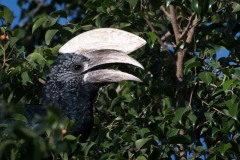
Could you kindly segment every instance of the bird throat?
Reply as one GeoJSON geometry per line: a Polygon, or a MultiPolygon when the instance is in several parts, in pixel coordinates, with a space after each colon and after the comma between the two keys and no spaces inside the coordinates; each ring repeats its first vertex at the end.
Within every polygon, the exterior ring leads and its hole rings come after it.
{"type": "Polygon", "coordinates": [[[44,89],[43,93],[44,91],[43,103],[47,105],[52,105],[57,107],[60,109],[64,116],[66,116],[72,120],[74,120],[74,124],[70,129],[70,134],[74,135],[75,136],[79,136],[80,134],[80,141],[85,141],[89,136],[92,130],[93,126],[93,104],[99,88],[97,85],[91,84],[82,86],[78,85],[70,87],[69,86],[65,84],[59,83],[55,81],[47,80],[44,89]]]}

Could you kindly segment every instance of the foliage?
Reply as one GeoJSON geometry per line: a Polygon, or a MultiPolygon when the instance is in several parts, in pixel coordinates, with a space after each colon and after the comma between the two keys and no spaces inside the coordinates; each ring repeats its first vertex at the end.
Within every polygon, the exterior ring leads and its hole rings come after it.
{"type": "Polygon", "coordinates": [[[17,1],[22,11],[19,25],[11,27],[14,17],[12,12],[5,6],[0,6],[1,27],[0,48],[0,95],[2,119],[0,126],[1,133],[0,156],[5,159],[40,159],[44,158],[59,159],[129,159],[143,160],[148,159],[185,159],[240,159],[240,140],[239,136],[240,122],[239,102],[240,92],[240,78],[239,61],[240,57],[239,36],[240,5],[237,1],[191,0],[154,0],[150,1],[142,0],[99,0],[65,1],[59,0],[33,1],[17,1]],[[131,71],[143,80],[143,83],[122,82],[118,84],[111,84],[102,88],[96,101],[94,115],[95,119],[94,130],[88,141],[84,143],[79,143],[78,138],[63,132],[72,122],[65,118],[54,108],[49,107],[47,116],[42,118],[43,126],[38,132],[31,131],[27,125],[26,118],[22,115],[21,104],[37,104],[41,102],[41,92],[45,78],[44,74],[57,56],[58,50],[64,42],[84,31],[102,27],[108,27],[119,28],[134,33],[146,39],[148,43],[145,48],[132,55],[146,67],[144,71],[138,69],[132,70],[128,68],[119,66],[120,70],[131,71]],[[187,46],[187,51],[184,57],[184,64],[182,72],[184,76],[183,82],[176,75],[176,58],[187,46]],[[179,41],[173,24],[167,15],[170,11],[171,6],[175,7],[179,32],[183,34],[179,41]],[[195,29],[190,44],[188,40],[189,32],[191,28],[195,29]],[[223,48],[230,53],[226,56],[219,53],[223,48]],[[196,27],[190,24],[196,19],[196,27]],[[66,19],[67,24],[60,24],[66,19]],[[168,46],[164,49],[162,42],[168,46]]]}

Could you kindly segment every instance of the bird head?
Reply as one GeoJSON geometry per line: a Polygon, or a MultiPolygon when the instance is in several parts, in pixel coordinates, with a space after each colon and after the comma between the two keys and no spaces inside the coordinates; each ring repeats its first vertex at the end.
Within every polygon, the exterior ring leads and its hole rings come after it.
{"type": "MultiPolygon", "coordinates": [[[[81,34],[75,37],[62,46],[59,51],[59,54],[53,65],[51,66],[49,74],[47,75],[46,84],[44,88],[44,104],[52,104],[58,106],[68,118],[76,120],[76,125],[71,128],[74,135],[83,134],[91,131],[93,121],[92,114],[92,104],[97,93],[100,84],[104,84],[114,82],[118,82],[126,80],[141,82],[141,80],[133,75],[116,70],[104,68],[106,67],[104,66],[118,63],[125,64],[129,64],[143,69],[143,66],[137,61],[129,56],[128,54],[145,45],[145,40],[135,35],[121,30],[108,28],[96,29],[81,34]]],[[[88,133],[86,137],[90,134],[88,133]]]]}

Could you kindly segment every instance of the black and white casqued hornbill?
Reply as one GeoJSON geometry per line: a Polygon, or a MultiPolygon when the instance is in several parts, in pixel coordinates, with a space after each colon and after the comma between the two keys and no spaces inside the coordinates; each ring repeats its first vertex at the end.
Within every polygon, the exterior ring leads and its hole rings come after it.
{"type": "MultiPolygon", "coordinates": [[[[70,129],[70,133],[76,136],[80,135],[82,141],[86,140],[90,135],[93,125],[93,107],[94,99],[97,94],[99,87],[103,84],[128,80],[140,82],[140,79],[130,74],[112,69],[100,69],[107,64],[117,64],[115,63],[130,64],[142,68],[144,67],[134,59],[127,55],[130,53],[145,45],[145,40],[133,34],[118,29],[106,28],[101,29],[96,29],[85,32],[73,38],[60,48],[58,57],[57,58],[51,67],[49,72],[46,76],[46,82],[43,91],[43,104],[48,105],[53,105],[59,108],[64,115],[75,121],[74,125],[70,129]]],[[[27,105],[25,108],[25,115],[30,123],[35,115],[45,113],[43,107],[27,105]]],[[[33,124],[29,125],[34,128],[33,124]]]]}

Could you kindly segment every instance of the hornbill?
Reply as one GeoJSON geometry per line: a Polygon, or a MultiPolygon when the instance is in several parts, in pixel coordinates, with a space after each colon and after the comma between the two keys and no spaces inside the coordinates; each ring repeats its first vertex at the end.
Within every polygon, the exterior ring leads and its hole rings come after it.
{"type": "MultiPolygon", "coordinates": [[[[101,69],[109,65],[118,63],[129,64],[142,68],[144,67],[137,61],[129,56],[127,55],[146,44],[145,40],[133,34],[118,29],[106,28],[96,29],[85,32],[73,38],[60,48],[58,57],[52,65],[49,72],[46,76],[46,82],[43,91],[43,104],[48,105],[52,105],[58,107],[63,114],[76,122],[74,124],[70,129],[70,134],[77,136],[81,135],[80,137],[81,141],[85,141],[89,136],[93,127],[93,108],[94,98],[96,97],[99,87],[104,84],[126,80],[128,80],[140,82],[140,79],[130,74],[112,69],[101,69]]],[[[25,115],[30,123],[31,122],[34,116],[38,114],[40,115],[45,114],[46,111],[41,107],[37,106],[27,105],[25,108],[25,115]]],[[[29,123],[32,129],[36,125],[29,123]]]]}

